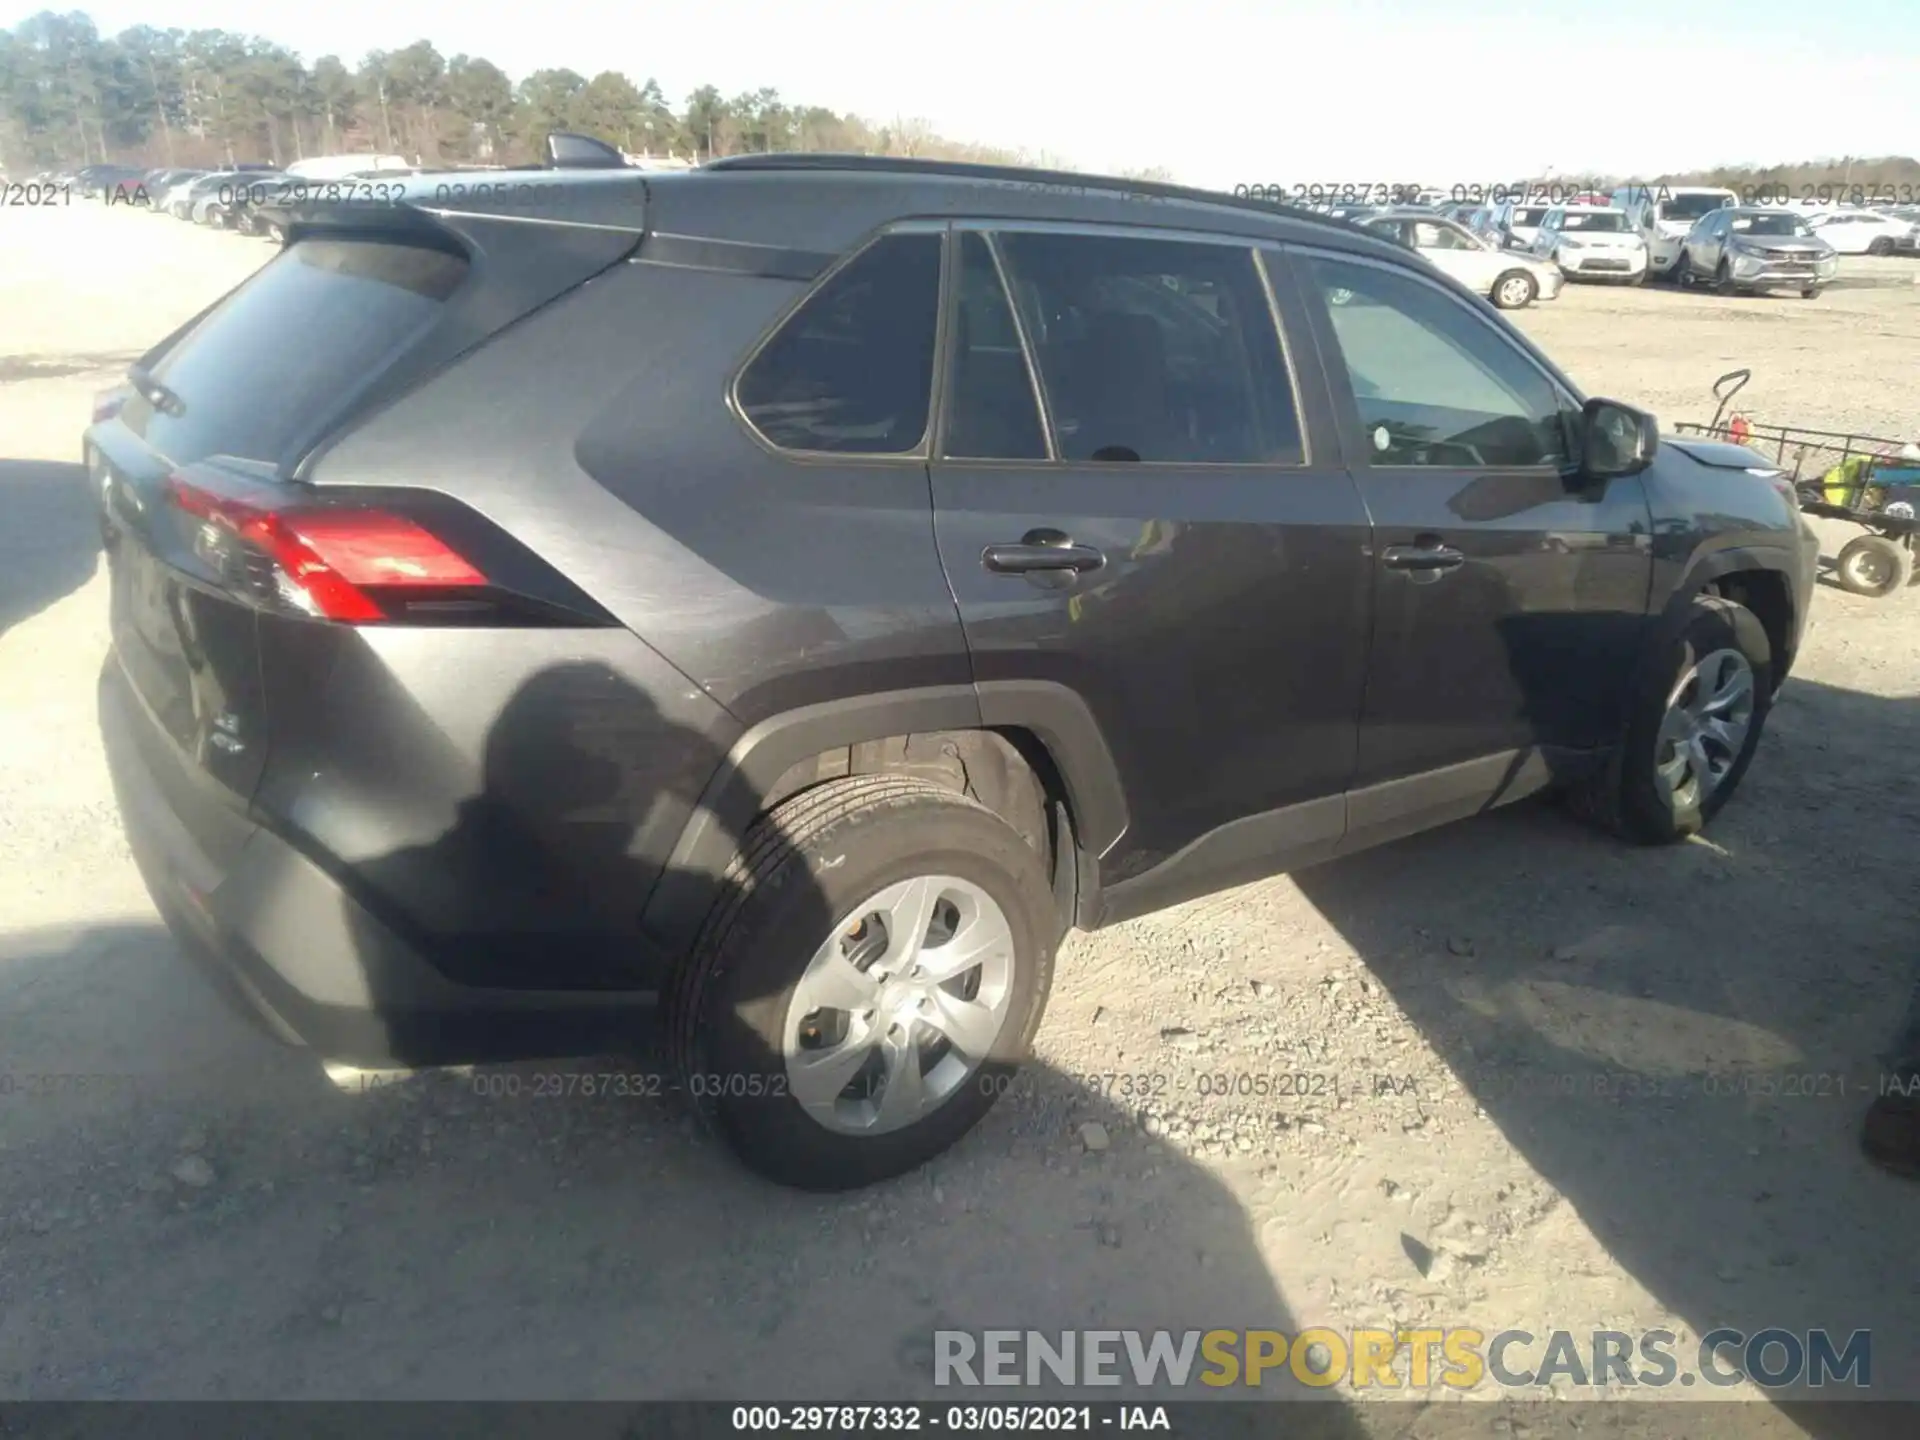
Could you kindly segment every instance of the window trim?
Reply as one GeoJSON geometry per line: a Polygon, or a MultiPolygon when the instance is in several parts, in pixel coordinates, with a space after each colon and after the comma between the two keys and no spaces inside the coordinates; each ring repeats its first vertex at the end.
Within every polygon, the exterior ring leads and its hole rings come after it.
{"type": "Polygon", "coordinates": [[[952,245],[945,221],[913,218],[894,221],[879,227],[852,246],[802,288],[801,293],[779,311],[731,372],[723,392],[723,406],[758,447],[781,460],[812,463],[926,466],[930,457],[938,408],[945,390],[944,360],[946,353],[946,296],[949,290],[952,245]],[[927,419],[916,447],[910,451],[882,453],[793,449],[776,444],[750,419],[737,393],[744,375],[802,309],[841,274],[887,238],[904,234],[931,234],[940,247],[935,314],[934,357],[927,419]]]}
{"type": "MultiPolygon", "coordinates": [[[[984,467],[1032,469],[1038,467],[1117,473],[1215,471],[1297,472],[1313,468],[1313,439],[1295,356],[1261,252],[1275,242],[1231,233],[1190,231],[1167,227],[1082,221],[1053,221],[1020,217],[994,218],[974,216],[950,221],[951,289],[957,292],[960,237],[967,232],[984,233],[1011,308],[1040,411],[1048,459],[977,458],[945,455],[941,449],[933,449],[933,463],[984,467]],[[1061,459],[1039,365],[1001,253],[999,237],[1006,234],[1049,234],[1150,240],[1239,250],[1247,258],[1260,291],[1285,375],[1299,439],[1298,459],[1245,461],[1184,461],[1144,460],[1123,462],[1061,459]]],[[[951,397],[941,369],[941,445],[945,445],[944,419],[951,397]]]]}
{"type": "Polygon", "coordinates": [[[947,225],[950,280],[943,301],[945,347],[941,360],[943,377],[956,373],[961,278],[963,271],[963,239],[967,232],[981,235],[1009,311],[1036,408],[1046,455],[1040,458],[976,457],[948,454],[946,448],[955,399],[951,384],[941,386],[930,456],[936,462],[972,465],[998,465],[1026,467],[1061,463],[1052,428],[1050,408],[1037,369],[1026,325],[1014,296],[994,232],[947,225]]]}
{"type": "Polygon", "coordinates": [[[1374,450],[1356,444],[1359,433],[1359,413],[1350,370],[1333,326],[1328,300],[1310,276],[1310,261],[1319,258],[1369,267],[1406,278],[1429,289],[1471,317],[1524,362],[1540,372],[1561,404],[1561,416],[1584,409],[1585,401],[1573,386],[1520,343],[1479,307],[1487,304],[1469,291],[1464,297],[1440,282],[1409,267],[1386,263],[1373,257],[1311,246],[1284,244],[1279,247],[1300,274],[1300,284],[1323,356],[1342,449],[1349,469],[1396,475],[1416,475],[1451,469],[1520,474],[1567,473],[1574,457],[1569,456],[1567,466],[1547,463],[1528,465],[1443,466],[1378,464],[1374,450]],[[1341,362],[1337,369],[1330,363],[1335,358],[1341,362]]]}

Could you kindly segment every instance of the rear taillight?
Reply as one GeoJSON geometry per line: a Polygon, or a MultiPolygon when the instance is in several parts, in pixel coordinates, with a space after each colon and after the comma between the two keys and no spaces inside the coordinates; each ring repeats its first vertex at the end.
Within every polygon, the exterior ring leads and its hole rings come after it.
{"type": "Polygon", "coordinates": [[[252,583],[255,599],[273,599],[318,618],[349,623],[376,623],[394,618],[395,591],[420,592],[488,586],[487,578],[449,545],[412,519],[377,508],[348,505],[278,507],[218,492],[176,475],[169,479],[167,494],[175,508],[205,523],[194,550],[223,580],[252,583]]]}

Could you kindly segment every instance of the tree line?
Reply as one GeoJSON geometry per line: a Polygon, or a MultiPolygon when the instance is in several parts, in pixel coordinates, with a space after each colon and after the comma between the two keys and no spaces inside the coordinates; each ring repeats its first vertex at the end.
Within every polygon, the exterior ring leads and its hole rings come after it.
{"type": "Polygon", "coordinates": [[[588,76],[569,69],[539,69],[516,82],[483,56],[443,55],[426,39],[394,51],[373,51],[354,63],[330,54],[308,63],[283,45],[250,34],[137,26],[108,37],[83,13],[44,11],[0,33],[0,164],[17,169],[107,161],[202,168],[265,160],[278,166],[321,153],[400,153],[420,163],[523,163],[534,160],[545,134],[558,129],[592,133],[632,153],[700,160],[732,154],[774,151],[834,151],[1062,166],[1057,158],[951,141],[917,118],[881,124],[823,107],[791,102],[771,88],[726,97],[710,85],[694,90],[676,109],[651,77],[638,83],[615,69],[588,76]]]}

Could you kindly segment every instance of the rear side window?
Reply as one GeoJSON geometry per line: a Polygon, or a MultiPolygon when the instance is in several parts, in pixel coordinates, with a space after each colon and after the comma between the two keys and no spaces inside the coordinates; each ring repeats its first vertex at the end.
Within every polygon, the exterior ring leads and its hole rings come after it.
{"type": "Polygon", "coordinates": [[[284,252],[215,309],[152,368],[152,378],[178,399],[177,413],[163,413],[141,398],[121,412],[126,423],[175,464],[186,464],[216,453],[274,463],[319,419],[347,399],[429,327],[467,274],[467,261],[451,253],[403,244],[356,240],[307,240],[284,252]]]}
{"type": "Polygon", "coordinates": [[[1302,458],[1301,433],[1276,329],[1252,253],[1234,246],[1115,236],[1009,232],[999,242],[1039,366],[1062,460],[1298,464],[1302,458]]]}
{"type": "Polygon", "coordinates": [[[914,453],[922,443],[929,418],[939,295],[942,238],[932,233],[883,236],[837,272],[806,300],[742,371],[735,392],[740,411],[767,441],[780,448],[799,451],[885,455],[914,453]]]}

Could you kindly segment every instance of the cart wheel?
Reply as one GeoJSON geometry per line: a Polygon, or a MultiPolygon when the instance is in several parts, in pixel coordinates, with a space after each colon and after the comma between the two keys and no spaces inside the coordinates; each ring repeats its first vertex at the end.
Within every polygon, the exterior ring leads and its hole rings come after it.
{"type": "Polygon", "coordinates": [[[1869,533],[1850,542],[1840,551],[1836,565],[1838,583],[1849,592],[1873,598],[1882,598],[1904,587],[1911,577],[1913,565],[1912,553],[1889,537],[1869,533]]]}

